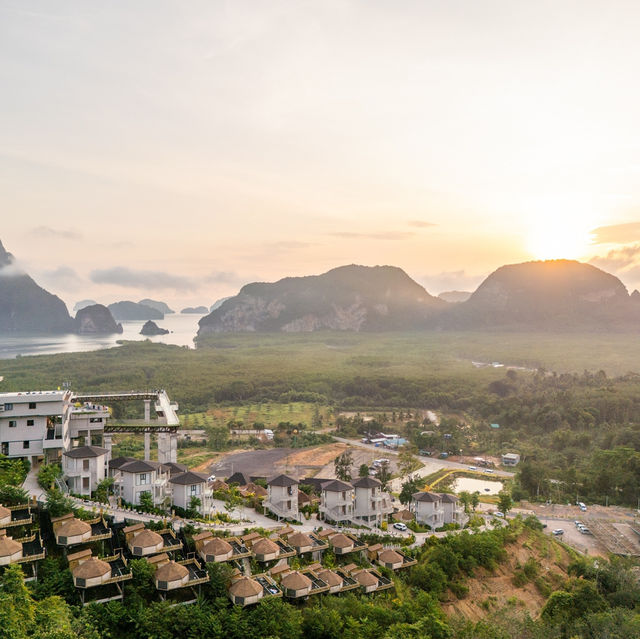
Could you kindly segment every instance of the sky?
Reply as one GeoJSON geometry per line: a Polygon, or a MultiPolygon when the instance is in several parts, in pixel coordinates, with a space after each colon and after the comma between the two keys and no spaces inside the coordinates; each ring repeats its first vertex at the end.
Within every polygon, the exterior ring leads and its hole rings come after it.
{"type": "Polygon", "coordinates": [[[640,3],[635,1],[405,0],[228,0],[132,0],[128,2],[0,0],[0,241],[39,283],[72,305],[84,297],[103,302],[150,297],[177,305],[210,304],[252,281],[321,273],[346,263],[398,265],[434,294],[447,290],[472,290],[501,264],[553,258],[581,259],[619,276],[630,290],[640,286],[640,3]]]}

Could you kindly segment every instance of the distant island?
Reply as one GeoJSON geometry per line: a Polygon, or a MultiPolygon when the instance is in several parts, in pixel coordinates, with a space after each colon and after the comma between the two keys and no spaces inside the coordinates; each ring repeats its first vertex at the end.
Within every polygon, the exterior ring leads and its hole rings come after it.
{"type": "Polygon", "coordinates": [[[174,314],[175,312],[164,302],[146,298],[139,301],[139,304],[153,308],[159,311],[164,314],[174,314]]]}
{"type": "Polygon", "coordinates": [[[206,314],[210,311],[207,307],[203,306],[199,306],[197,307],[188,307],[184,308],[181,310],[181,314],[206,314]]]}
{"type": "Polygon", "coordinates": [[[119,321],[136,320],[146,320],[150,319],[154,320],[158,319],[160,320],[164,319],[164,313],[156,309],[146,305],[129,301],[123,301],[111,304],[108,307],[115,319],[119,321]]]}
{"type": "Polygon", "coordinates": [[[156,323],[149,319],[143,326],[140,332],[140,334],[147,336],[153,336],[169,334],[170,332],[169,330],[159,327],[156,323]]]}

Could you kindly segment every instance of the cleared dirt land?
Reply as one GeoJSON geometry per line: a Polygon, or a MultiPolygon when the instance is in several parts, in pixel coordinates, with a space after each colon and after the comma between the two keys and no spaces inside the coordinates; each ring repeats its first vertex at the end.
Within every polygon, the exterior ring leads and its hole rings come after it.
{"type": "Polygon", "coordinates": [[[302,449],[283,448],[262,450],[253,450],[228,453],[210,467],[210,472],[218,477],[227,477],[236,472],[242,472],[250,476],[268,477],[280,473],[288,473],[297,477],[314,476],[326,467],[333,469],[333,460],[347,449],[347,445],[340,443],[335,443],[326,445],[302,449]]]}

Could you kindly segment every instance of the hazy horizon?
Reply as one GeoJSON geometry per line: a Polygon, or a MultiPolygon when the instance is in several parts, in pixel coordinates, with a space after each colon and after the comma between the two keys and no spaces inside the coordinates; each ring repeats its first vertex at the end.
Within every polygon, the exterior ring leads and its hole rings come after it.
{"type": "Polygon", "coordinates": [[[630,2],[404,2],[360,1],[133,3],[121,7],[81,1],[51,3],[0,0],[0,77],[3,87],[0,147],[3,212],[0,240],[37,282],[72,306],[85,297],[102,302],[149,297],[167,302],[176,310],[235,294],[244,283],[321,273],[346,263],[399,266],[434,295],[447,290],[471,290],[500,265],[547,258],[582,259],[618,276],[630,290],[640,287],[640,132],[637,127],[640,5],[630,2]]]}

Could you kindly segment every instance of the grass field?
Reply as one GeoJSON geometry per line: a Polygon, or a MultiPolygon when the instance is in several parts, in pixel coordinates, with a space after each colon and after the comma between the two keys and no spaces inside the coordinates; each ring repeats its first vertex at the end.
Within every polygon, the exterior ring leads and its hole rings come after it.
{"type": "MultiPolygon", "coordinates": [[[[183,416],[181,420],[183,428],[195,429],[207,426],[226,426],[230,420],[241,421],[247,427],[257,422],[264,424],[266,428],[275,428],[280,422],[302,423],[311,426],[316,404],[304,402],[279,403],[266,401],[258,403],[250,403],[232,406],[217,405],[205,412],[195,413],[183,416]]],[[[316,406],[324,426],[332,424],[332,417],[328,407],[316,406]]]]}

